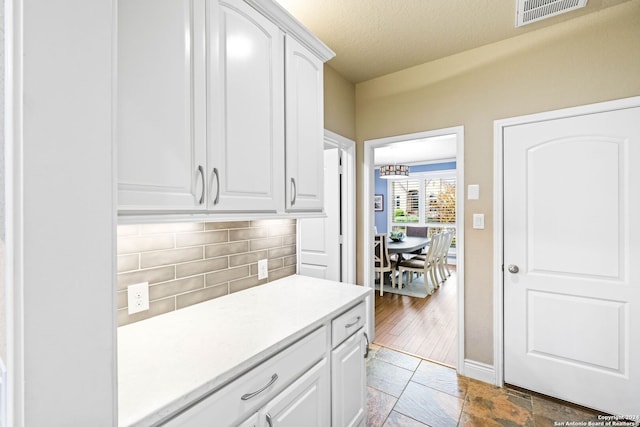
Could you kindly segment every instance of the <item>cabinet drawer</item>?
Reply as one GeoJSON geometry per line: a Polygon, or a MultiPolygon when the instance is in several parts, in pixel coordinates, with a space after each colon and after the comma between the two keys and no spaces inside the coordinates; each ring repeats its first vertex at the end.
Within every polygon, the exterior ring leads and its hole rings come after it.
{"type": "Polygon", "coordinates": [[[362,302],[336,318],[332,322],[332,348],[334,348],[347,338],[354,333],[365,324],[365,306],[364,302],[362,302]]]}
{"type": "Polygon", "coordinates": [[[170,420],[164,425],[173,427],[182,426],[228,426],[241,422],[275,396],[320,360],[326,356],[327,328],[323,326],[274,356],[250,370],[232,382],[170,420]]]}

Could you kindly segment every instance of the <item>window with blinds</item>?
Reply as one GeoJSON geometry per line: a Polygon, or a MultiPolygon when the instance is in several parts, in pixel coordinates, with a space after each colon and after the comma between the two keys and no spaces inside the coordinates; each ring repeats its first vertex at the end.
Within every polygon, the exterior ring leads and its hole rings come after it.
{"type": "Polygon", "coordinates": [[[402,224],[406,223],[419,224],[456,224],[456,177],[441,177],[425,174],[406,180],[395,180],[390,182],[390,189],[392,208],[391,212],[393,224],[402,224]]]}
{"type": "Polygon", "coordinates": [[[407,179],[409,180],[397,180],[391,181],[391,194],[393,202],[392,223],[420,223],[420,196],[421,180],[407,179]]]}
{"type": "Polygon", "coordinates": [[[429,223],[455,224],[456,220],[456,178],[442,178],[428,179],[424,179],[425,197],[425,211],[424,222],[429,223]]]}

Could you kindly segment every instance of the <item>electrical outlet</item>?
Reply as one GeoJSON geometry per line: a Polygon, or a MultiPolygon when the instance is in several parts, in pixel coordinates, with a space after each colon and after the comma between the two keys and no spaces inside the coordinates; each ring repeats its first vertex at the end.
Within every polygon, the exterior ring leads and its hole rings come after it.
{"type": "Polygon", "coordinates": [[[133,285],[129,285],[127,289],[128,297],[128,313],[131,314],[147,310],[149,309],[149,289],[148,282],[145,282],[136,284],[133,285]]]}
{"type": "Polygon", "coordinates": [[[268,259],[258,260],[258,280],[260,280],[268,278],[268,259]]]}

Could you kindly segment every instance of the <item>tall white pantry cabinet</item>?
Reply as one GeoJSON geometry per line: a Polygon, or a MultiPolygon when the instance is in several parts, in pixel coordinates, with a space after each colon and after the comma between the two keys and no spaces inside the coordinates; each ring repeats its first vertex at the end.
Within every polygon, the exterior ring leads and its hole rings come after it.
{"type": "Polygon", "coordinates": [[[183,212],[225,212],[250,213],[321,212],[323,188],[323,63],[334,54],[277,5],[269,1],[247,0],[118,0],[117,124],[118,202],[121,214],[183,212]]]}

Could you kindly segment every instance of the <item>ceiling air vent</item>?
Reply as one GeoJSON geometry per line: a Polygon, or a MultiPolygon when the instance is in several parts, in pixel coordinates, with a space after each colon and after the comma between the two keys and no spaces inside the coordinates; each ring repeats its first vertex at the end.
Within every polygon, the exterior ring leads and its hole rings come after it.
{"type": "Polygon", "coordinates": [[[518,27],[534,22],[564,13],[581,8],[586,6],[588,0],[516,0],[516,27],[518,27]]]}

